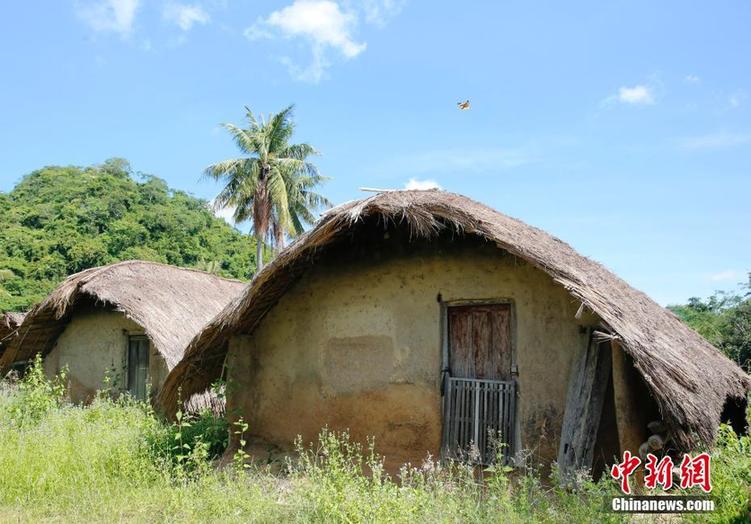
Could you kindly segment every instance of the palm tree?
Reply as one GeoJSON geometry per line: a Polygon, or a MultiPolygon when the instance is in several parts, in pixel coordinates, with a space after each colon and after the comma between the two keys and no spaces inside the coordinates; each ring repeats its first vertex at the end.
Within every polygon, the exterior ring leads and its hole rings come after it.
{"type": "Polygon", "coordinates": [[[256,263],[258,272],[263,266],[263,246],[270,234],[274,240],[272,244],[283,243],[285,233],[292,235],[302,231],[301,223],[313,221],[313,213],[318,206],[328,204],[327,200],[312,191],[313,187],[324,180],[320,175],[315,165],[308,161],[308,157],[318,154],[310,144],[289,144],[294,128],[292,117],[293,105],[278,113],[269,115],[266,121],[260,114],[258,120],[250,109],[246,107],[247,129],[227,123],[222,126],[229,131],[238,147],[244,156],[219,162],[206,168],[204,175],[209,178],[222,181],[225,185],[213,202],[216,209],[235,207],[233,218],[236,224],[251,219],[256,240],[256,263]]]}

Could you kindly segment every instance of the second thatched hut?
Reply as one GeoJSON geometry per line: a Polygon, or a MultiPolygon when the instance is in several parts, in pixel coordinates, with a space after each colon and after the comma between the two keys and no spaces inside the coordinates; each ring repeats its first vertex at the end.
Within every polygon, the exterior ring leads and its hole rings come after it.
{"type": "Polygon", "coordinates": [[[86,270],[71,276],[46,298],[29,312],[0,359],[0,370],[7,371],[12,365],[27,362],[37,354],[42,355],[46,372],[51,376],[67,367],[70,395],[74,401],[88,401],[100,388],[107,387],[128,391],[137,398],[148,399],[154,395],[168,373],[179,361],[187,344],[216,314],[241,293],[246,284],[200,271],[144,261],[127,261],[86,270]]]}

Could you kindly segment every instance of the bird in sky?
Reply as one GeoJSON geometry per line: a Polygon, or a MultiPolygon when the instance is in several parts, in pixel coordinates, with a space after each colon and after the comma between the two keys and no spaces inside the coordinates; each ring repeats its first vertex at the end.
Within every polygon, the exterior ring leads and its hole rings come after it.
{"type": "Polygon", "coordinates": [[[470,102],[467,98],[467,100],[460,102],[457,103],[457,107],[461,110],[466,110],[470,109],[471,105],[470,106],[470,102]]]}

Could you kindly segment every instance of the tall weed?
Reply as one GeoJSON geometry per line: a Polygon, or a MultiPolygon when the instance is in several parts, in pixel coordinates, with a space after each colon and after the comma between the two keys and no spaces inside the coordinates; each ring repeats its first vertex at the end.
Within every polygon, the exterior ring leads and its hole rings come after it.
{"type": "MultiPolygon", "coordinates": [[[[157,418],[149,406],[125,396],[100,395],[86,407],[72,405],[65,400],[64,377],[47,380],[38,361],[19,385],[0,385],[0,521],[162,522],[166,521],[235,522],[614,522],[635,520],[631,517],[605,512],[604,497],[617,493],[617,486],[607,478],[597,483],[582,477],[573,489],[559,489],[554,468],[552,478],[543,478],[534,468],[494,466],[482,470],[462,463],[426,459],[421,465],[406,465],[394,479],[387,473],[372,441],[363,446],[352,440],[348,434],[324,430],[314,444],[305,445],[298,440],[295,458],[280,475],[247,463],[248,455],[241,448],[227,467],[217,468],[215,459],[225,450],[228,431],[235,431],[244,443],[251,441],[252,429],[243,421],[228,429],[226,423],[207,414],[182,418],[174,425],[157,418]]],[[[712,452],[716,513],[682,519],[687,521],[744,522],[751,520],[751,437],[739,437],[723,425],[716,448],[712,452]]]]}

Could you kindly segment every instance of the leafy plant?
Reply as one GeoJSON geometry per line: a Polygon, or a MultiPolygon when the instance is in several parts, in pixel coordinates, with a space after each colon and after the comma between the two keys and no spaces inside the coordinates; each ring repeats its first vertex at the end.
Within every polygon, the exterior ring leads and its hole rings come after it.
{"type": "Polygon", "coordinates": [[[197,414],[187,414],[181,411],[177,411],[175,423],[165,427],[163,431],[152,434],[150,440],[150,446],[157,454],[163,457],[184,473],[191,473],[194,469],[203,467],[203,462],[210,462],[220,457],[227,447],[228,441],[229,428],[225,418],[216,416],[208,410],[197,414]]]}
{"type": "Polygon", "coordinates": [[[63,405],[65,400],[67,371],[63,369],[61,373],[52,380],[48,380],[45,373],[41,355],[37,354],[18,386],[18,391],[11,402],[6,405],[6,414],[10,423],[22,427],[35,424],[49,412],[63,405]]]}
{"type": "Polygon", "coordinates": [[[238,429],[235,429],[234,434],[238,436],[238,448],[233,456],[233,462],[236,470],[240,471],[250,467],[247,461],[251,458],[245,449],[247,442],[245,436],[249,426],[242,418],[239,419],[232,424],[238,429]]]}

